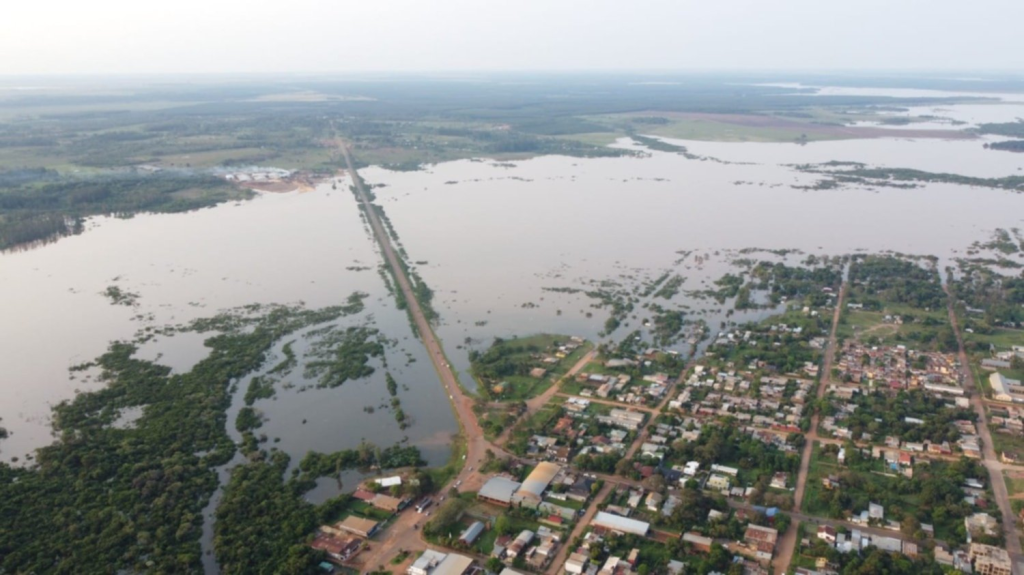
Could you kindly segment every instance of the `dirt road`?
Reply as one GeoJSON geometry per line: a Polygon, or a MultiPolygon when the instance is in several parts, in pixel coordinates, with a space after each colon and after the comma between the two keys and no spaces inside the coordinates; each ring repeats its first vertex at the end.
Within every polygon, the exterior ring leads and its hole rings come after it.
{"type": "MultiPolygon", "coordinates": [[[[615,476],[600,474],[595,474],[606,483],[596,496],[592,498],[583,516],[578,522],[572,533],[564,541],[558,553],[546,571],[547,575],[555,575],[560,572],[574,541],[589,525],[598,510],[598,505],[605,499],[616,484],[623,483],[629,485],[637,485],[637,482],[615,476]]],[[[679,376],[666,391],[665,397],[648,419],[647,423],[640,431],[625,455],[623,459],[630,460],[643,442],[649,428],[656,418],[656,413],[661,412],[670,400],[677,386],[681,382],[692,365],[691,361],[683,370],[679,376]]]]}
{"type": "Polygon", "coordinates": [[[953,299],[948,287],[944,285],[947,296],[947,305],[950,323],[957,339],[959,360],[965,375],[964,387],[969,392],[972,406],[978,416],[977,427],[982,443],[983,464],[988,472],[994,497],[1002,515],[1002,522],[1006,543],[1006,549],[1010,555],[1013,566],[1013,573],[1020,575],[1022,571],[1020,565],[1022,554],[1021,542],[1016,530],[1017,518],[1013,511],[1008,492],[1002,473],[1005,466],[1000,462],[995,452],[990,431],[987,424],[987,416],[981,391],[977,388],[965,349],[962,334],[955,311],[953,299]]]}
{"type": "Polygon", "coordinates": [[[565,374],[555,382],[543,393],[526,401],[526,410],[510,425],[506,428],[500,436],[495,439],[494,444],[501,446],[506,445],[515,426],[521,421],[536,413],[555,396],[559,394],[559,390],[563,381],[573,377],[597,356],[597,350],[593,349],[587,353],[565,374]]]}
{"type": "MultiPolygon", "coordinates": [[[[830,382],[832,366],[837,340],[836,334],[841,313],[847,290],[847,284],[843,283],[840,289],[833,317],[829,340],[825,350],[819,385],[816,396],[819,399],[824,396],[830,382]]],[[[819,423],[819,415],[816,411],[812,416],[810,430],[805,436],[805,443],[801,458],[801,462],[797,478],[794,495],[794,511],[798,513],[801,509],[809,470],[809,466],[814,444],[818,439],[817,431],[819,423]]],[[[778,553],[773,561],[775,575],[785,575],[795,553],[798,540],[799,520],[794,520],[778,542],[778,553]]]]}
{"type": "Polygon", "coordinates": [[[628,411],[641,411],[655,416],[661,411],[656,407],[650,407],[645,405],[631,404],[624,403],[611,400],[593,397],[586,397],[564,393],[559,393],[558,396],[568,399],[575,399],[622,409],[628,411]]]}
{"type": "MultiPolygon", "coordinates": [[[[395,279],[407,302],[409,311],[441,382],[449,396],[452,406],[466,442],[466,452],[465,463],[456,480],[464,480],[483,463],[487,447],[482,431],[472,409],[473,400],[464,394],[456,379],[439,342],[416,297],[411,284],[392,245],[390,238],[373,207],[362,181],[357,175],[347,145],[341,143],[339,147],[343,154],[365,214],[395,279]]],[[[413,525],[424,516],[407,511],[401,515],[388,530],[386,539],[375,544],[375,549],[364,559],[367,565],[374,567],[402,549],[424,549],[425,545],[413,525]]],[[[439,490],[443,495],[453,483],[443,487],[439,490]]]]}
{"type": "Polygon", "coordinates": [[[593,499],[593,503],[589,506],[583,517],[579,520],[571,533],[563,542],[559,548],[558,552],[546,571],[546,575],[556,575],[561,571],[569,552],[573,550],[573,543],[577,537],[581,535],[590,524],[596,514],[598,509],[597,503],[605,500],[614,487],[613,483],[607,482],[593,499]]]}

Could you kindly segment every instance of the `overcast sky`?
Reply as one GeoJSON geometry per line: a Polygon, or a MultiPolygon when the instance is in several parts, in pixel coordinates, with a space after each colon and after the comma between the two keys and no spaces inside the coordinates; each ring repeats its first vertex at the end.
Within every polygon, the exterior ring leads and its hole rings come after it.
{"type": "Polygon", "coordinates": [[[514,0],[168,0],[8,0],[0,11],[0,74],[71,73],[209,73],[498,70],[993,70],[1016,71],[1024,70],[1024,0],[514,0]]]}

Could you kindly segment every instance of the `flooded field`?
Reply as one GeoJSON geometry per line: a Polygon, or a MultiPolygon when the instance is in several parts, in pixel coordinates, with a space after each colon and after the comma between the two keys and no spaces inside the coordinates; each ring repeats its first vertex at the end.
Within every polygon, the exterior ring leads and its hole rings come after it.
{"type": "MultiPolygon", "coordinates": [[[[756,260],[803,262],[807,257],[884,250],[951,257],[1000,228],[1024,227],[1024,195],[1010,191],[931,182],[908,189],[851,185],[829,190],[810,190],[823,176],[796,169],[796,165],[842,161],[990,178],[1022,174],[1024,156],[984,149],[995,137],[950,140],[891,138],[809,143],[729,143],[665,140],[685,146],[691,156],[650,150],[624,138],[614,145],[640,152],[638,157],[586,159],[551,156],[513,162],[467,160],[432,165],[421,171],[398,172],[372,166],[360,173],[371,184],[414,268],[434,291],[439,333],[467,388],[475,386],[468,374],[468,349],[486,347],[493,338],[553,331],[611,342],[634,334],[651,339],[657,313],[680,313],[687,327],[663,342],[663,346],[687,355],[728,323],[762,318],[775,310],[770,305],[735,313],[728,298],[711,297],[715,280],[756,260]],[[628,309],[612,310],[628,299],[628,309]]],[[[101,355],[111,341],[133,339],[142,329],[181,324],[245,304],[300,303],[312,308],[340,304],[352,292],[368,293],[365,311],[340,323],[373,327],[393,343],[386,348],[387,368],[399,382],[402,404],[414,424],[403,432],[385,408],[383,361],[376,359],[374,376],[321,390],[299,374],[274,396],[254,403],[267,420],[259,432],[291,455],[352,447],[365,437],[383,445],[409,438],[432,464],[445,460],[456,424],[424,352],[378,272],[382,259],[343,180],[334,191],[329,183],[307,193],[262,194],[255,200],[182,214],[90,219],[87,232],[43,247],[0,255],[0,295],[7,302],[0,334],[4,355],[0,377],[0,418],[12,435],[0,447],[2,460],[24,459],[52,439],[49,407],[99,384],[67,369],[101,355]],[[110,287],[128,299],[111,298],[110,287]]],[[[1024,117],[1024,97],[1000,95],[1005,101],[912,107],[906,115],[936,116],[935,129],[1024,117]]],[[[206,355],[202,334],[182,333],[154,338],[141,346],[138,355],[184,372],[206,355]]],[[[239,382],[230,417],[238,413],[247,382],[239,382]]],[[[301,355],[308,345],[300,335],[294,349],[301,355]]],[[[936,93],[940,96],[991,96],[984,94],[936,93]]]]}
{"type": "MultiPolygon", "coordinates": [[[[446,398],[437,393],[437,378],[419,342],[413,337],[405,314],[396,308],[378,271],[379,257],[344,180],[334,192],[328,183],[307,194],[265,194],[250,202],[231,204],[181,215],[147,215],[125,220],[108,218],[93,219],[87,232],[44,247],[0,255],[0,291],[7,302],[0,328],[0,345],[5,349],[0,389],[0,417],[12,436],[3,442],[0,455],[5,461],[29,456],[32,450],[51,441],[50,406],[98,385],[79,374],[73,379],[67,368],[97,358],[112,340],[132,340],[141,329],[181,324],[245,304],[304,303],[309,309],[341,304],[353,292],[369,293],[363,313],[340,320],[345,325],[370,325],[395,343],[386,347],[387,367],[399,384],[398,396],[414,424],[402,432],[389,412],[363,410],[386,402],[383,367],[376,359],[374,375],[331,389],[318,389],[298,370],[287,379],[290,387],[254,404],[268,419],[259,431],[295,458],[311,449],[329,452],[356,446],[364,438],[385,446],[409,436],[432,464],[445,461],[449,452],[447,439],[457,428],[446,398]],[[134,305],[118,305],[102,293],[111,285],[133,296],[134,305]]],[[[206,356],[203,334],[187,332],[157,337],[139,346],[138,357],[155,360],[182,373],[206,356]]],[[[247,382],[240,382],[229,422],[240,407],[247,382]]],[[[296,351],[302,354],[306,340],[297,336],[296,351]]],[[[270,363],[278,362],[282,341],[270,363]]]]}
{"type": "MultiPolygon", "coordinates": [[[[692,160],[675,153],[651,152],[644,158],[588,159],[548,157],[512,163],[465,161],[431,166],[426,172],[398,173],[375,168],[362,172],[368,182],[386,185],[376,192],[413,259],[427,262],[417,269],[432,288],[443,321],[438,331],[466,381],[467,355],[451,349],[487,345],[491,339],[549,330],[608,341],[645,327],[649,302],[684,311],[688,319],[702,319],[713,334],[725,321],[741,321],[766,316],[770,309],[728,315],[729,305],[695,296],[694,291],[707,289],[716,278],[736,269],[732,262],[744,259],[780,259],[774,254],[749,249],[792,250],[787,261],[798,262],[808,254],[831,255],[890,250],[914,254],[935,254],[947,260],[997,228],[1024,227],[1024,193],[931,182],[912,189],[857,187],[834,190],[796,189],[813,185],[817,176],[795,170],[792,165],[836,160],[992,177],[1021,173],[1024,157],[985,150],[979,141],[874,139],[795,144],[680,142],[693,154],[718,160],[692,160]],[[594,298],[564,290],[589,290],[601,285],[642,293],[644,284],[665,273],[686,279],[672,298],[645,297],[614,334],[602,333],[608,310],[593,309],[594,298]]],[[[616,145],[638,149],[628,139],[616,145]]],[[[676,348],[685,354],[689,347],[682,341],[676,348]]]]}

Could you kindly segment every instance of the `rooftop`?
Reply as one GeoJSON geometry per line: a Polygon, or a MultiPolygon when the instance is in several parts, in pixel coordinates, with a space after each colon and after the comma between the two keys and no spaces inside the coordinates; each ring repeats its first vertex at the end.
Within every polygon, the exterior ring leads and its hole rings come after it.
{"type": "Polygon", "coordinates": [[[506,477],[500,476],[496,476],[489,479],[481,488],[478,493],[478,497],[486,499],[508,503],[516,492],[521,487],[520,483],[506,477]]]}
{"type": "Polygon", "coordinates": [[[515,495],[524,496],[531,496],[539,499],[544,491],[549,485],[561,468],[556,464],[549,462],[541,462],[537,466],[527,477],[515,495]]]}
{"type": "Polygon", "coordinates": [[[598,512],[592,522],[592,525],[619,532],[642,535],[646,535],[650,528],[649,523],[624,517],[606,512],[598,512]]]}

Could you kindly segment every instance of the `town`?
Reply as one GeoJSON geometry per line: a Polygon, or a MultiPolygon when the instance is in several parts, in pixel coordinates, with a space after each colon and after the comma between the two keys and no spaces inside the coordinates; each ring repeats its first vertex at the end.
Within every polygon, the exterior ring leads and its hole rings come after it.
{"type": "MultiPolygon", "coordinates": [[[[507,383],[488,387],[526,402],[501,433],[489,433],[486,456],[477,468],[469,467],[440,495],[401,499],[383,493],[373,481],[352,495],[371,510],[323,527],[310,545],[327,552],[332,562],[324,570],[354,567],[364,572],[398,571],[416,575],[483,573],[623,575],[655,573],[832,574],[852,565],[911,563],[919,568],[990,574],[1012,574],[1020,540],[1003,483],[1024,488],[1024,467],[1015,468],[1019,451],[1010,448],[994,456],[988,426],[1012,443],[1024,443],[1024,407],[1017,398],[1019,383],[1010,377],[1024,353],[1020,345],[969,359],[926,338],[921,345],[898,338],[901,326],[915,324],[914,314],[876,313],[848,300],[867,299],[865,285],[825,286],[816,306],[794,301],[781,316],[719,333],[700,357],[686,362],[673,353],[629,343],[595,347],[579,338],[540,338],[549,347],[523,344],[515,387],[537,388],[523,396],[507,383]],[[410,525],[423,552],[395,547],[389,536],[376,535],[390,524],[410,525]],[[533,384],[554,367],[559,378],[547,387],[533,384]],[[863,332],[890,334],[891,338],[868,337],[863,332]]],[[[398,494],[401,477],[382,480],[398,494]]]]}

